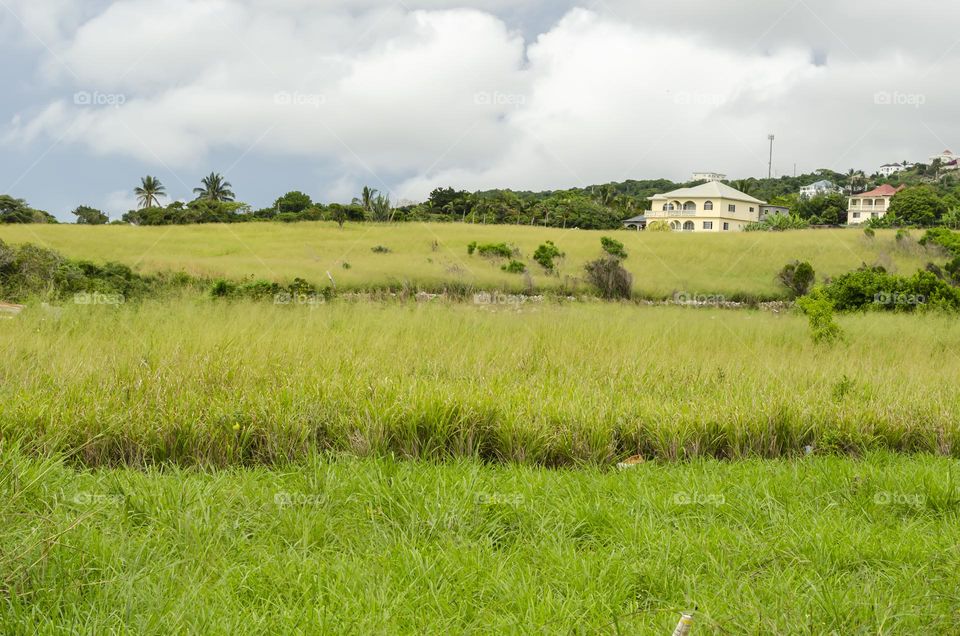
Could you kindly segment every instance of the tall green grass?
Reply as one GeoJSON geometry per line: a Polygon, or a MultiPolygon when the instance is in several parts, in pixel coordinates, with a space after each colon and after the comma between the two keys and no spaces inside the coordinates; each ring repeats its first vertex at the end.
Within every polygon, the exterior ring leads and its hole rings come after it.
{"type": "Polygon", "coordinates": [[[960,409],[960,324],[949,316],[852,315],[839,318],[849,341],[829,348],[812,344],[804,317],[755,311],[704,310],[595,303],[500,305],[335,302],[322,305],[290,306],[186,298],[116,307],[31,307],[0,330],[0,435],[25,438],[34,448],[67,452],[84,465],[143,465],[169,462],[218,466],[272,464],[305,456],[315,449],[418,459],[472,458],[553,466],[609,463],[636,453],[674,461],[701,456],[732,458],[793,456],[811,445],[819,452],[859,453],[875,448],[959,455],[960,409]]]}
{"type": "MultiPolygon", "coordinates": [[[[316,284],[328,284],[328,273],[341,289],[402,286],[438,290],[448,286],[514,290],[523,289],[585,291],[588,287],[582,282],[585,263],[601,255],[600,238],[612,232],[463,224],[349,224],[342,230],[330,223],[258,224],[151,227],[105,226],[0,226],[0,239],[14,243],[31,242],[55,249],[69,257],[125,263],[143,272],[183,271],[201,278],[264,278],[283,283],[300,276],[316,284]],[[509,243],[518,247],[530,273],[529,277],[501,271],[503,262],[466,254],[469,242],[509,243]],[[549,239],[566,255],[553,276],[531,261],[536,247],[549,239]],[[374,253],[376,246],[386,246],[391,253],[374,253]]],[[[856,229],[720,234],[614,232],[630,255],[624,265],[634,274],[634,292],[648,297],[667,297],[676,293],[725,295],[729,298],[770,298],[785,295],[774,278],[783,265],[796,259],[810,261],[821,277],[839,275],[866,263],[909,274],[942,257],[939,249],[922,247],[914,240],[895,241],[894,231],[878,231],[872,240],[856,229]]]]}
{"type": "Polygon", "coordinates": [[[68,633],[75,634],[442,634],[670,634],[680,612],[698,606],[694,634],[955,634],[960,573],[957,465],[944,458],[871,455],[861,462],[843,458],[644,465],[629,471],[560,471],[459,462],[444,464],[311,457],[296,466],[203,472],[176,470],[75,472],[54,461],[30,459],[7,445],[0,447],[0,623],[4,634],[68,633]]]}

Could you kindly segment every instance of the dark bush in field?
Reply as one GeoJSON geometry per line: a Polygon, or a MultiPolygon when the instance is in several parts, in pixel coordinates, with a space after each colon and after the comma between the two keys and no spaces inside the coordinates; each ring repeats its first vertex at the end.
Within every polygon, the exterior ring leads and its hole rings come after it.
{"type": "Polygon", "coordinates": [[[603,298],[612,299],[629,299],[632,294],[632,275],[623,266],[620,259],[613,256],[609,256],[587,263],[585,267],[588,279],[599,291],[603,298]]]}
{"type": "Polygon", "coordinates": [[[779,282],[790,291],[794,297],[802,296],[808,293],[815,280],[815,272],[812,266],[807,262],[794,261],[795,262],[786,265],[779,273],[777,277],[779,282]]]}

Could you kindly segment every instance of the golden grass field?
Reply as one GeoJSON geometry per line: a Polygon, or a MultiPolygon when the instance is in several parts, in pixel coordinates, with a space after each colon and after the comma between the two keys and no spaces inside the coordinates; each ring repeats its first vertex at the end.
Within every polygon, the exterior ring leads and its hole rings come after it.
{"type": "Polygon", "coordinates": [[[893,231],[879,231],[873,239],[854,229],[719,234],[649,233],[459,224],[348,224],[342,230],[332,223],[314,222],[293,224],[270,223],[149,227],[50,225],[0,226],[0,240],[16,243],[30,242],[58,250],[67,256],[100,262],[111,260],[131,265],[140,272],[183,271],[202,277],[261,278],[282,282],[298,276],[317,284],[328,284],[328,271],[340,288],[400,286],[435,288],[454,283],[490,289],[519,290],[527,284],[524,276],[500,271],[501,262],[467,255],[468,243],[507,242],[520,248],[536,290],[579,289],[584,263],[601,255],[599,237],[610,234],[625,244],[630,255],[625,266],[633,273],[635,293],[651,297],[668,297],[677,292],[777,298],[782,292],[774,276],[789,260],[809,260],[820,277],[837,275],[867,263],[910,274],[941,255],[917,244],[915,240],[896,242],[893,231]],[[556,275],[548,275],[530,259],[537,246],[550,239],[567,254],[556,275]],[[392,252],[378,255],[370,249],[382,245],[392,252]]]}
{"type": "Polygon", "coordinates": [[[812,445],[825,452],[857,453],[871,448],[960,455],[960,324],[950,315],[861,314],[838,317],[849,339],[830,348],[813,344],[804,316],[761,311],[651,307],[601,301],[490,306],[440,301],[422,303],[337,300],[320,305],[278,306],[268,303],[189,297],[119,306],[29,307],[0,331],[0,437],[24,438],[42,447],[75,454],[87,464],[199,463],[216,465],[273,463],[300,457],[317,448],[357,454],[427,459],[462,457],[547,465],[610,464],[635,453],[672,460],[701,456],[732,458],[792,456],[812,445]]]}

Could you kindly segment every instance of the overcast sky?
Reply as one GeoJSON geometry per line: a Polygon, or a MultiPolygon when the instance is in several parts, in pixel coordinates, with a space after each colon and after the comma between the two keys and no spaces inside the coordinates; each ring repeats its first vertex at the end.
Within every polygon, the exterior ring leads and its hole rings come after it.
{"type": "Polygon", "coordinates": [[[173,198],[187,198],[202,176],[214,170],[226,174],[239,198],[261,208],[286,191],[299,188],[320,201],[349,201],[365,183],[391,193],[395,200],[422,200],[433,187],[554,189],[635,178],[688,179],[693,171],[720,171],[736,178],[767,175],[767,135],[775,132],[774,171],[777,175],[820,168],[875,170],[882,163],[926,158],[959,144],[960,3],[857,0],[645,1],[483,0],[0,0],[0,72],[3,82],[0,189],[66,219],[77,204],[98,206],[116,217],[134,205],[132,189],[145,173],[159,176],[173,198]]]}

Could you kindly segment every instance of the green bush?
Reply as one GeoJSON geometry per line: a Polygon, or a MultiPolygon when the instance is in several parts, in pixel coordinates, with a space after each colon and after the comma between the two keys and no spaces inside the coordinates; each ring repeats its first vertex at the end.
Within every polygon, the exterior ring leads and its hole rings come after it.
{"type": "Polygon", "coordinates": [[[523,262],[515,260],[511,260],[508,264],[504,265],[501,269],[506,272],[510,273],[521,274],[526,272],[527,270],[526,266],[523,262]]]}
{"type": "Polygon", "coordinates": [[[842,340],[844,336],[842,329],[833,321],[834,305],[826,295],[818,290],[809,295],[801,297],[797,302],[800,311],[808,317],[811,332],[811,336],[815,343],[822,344],[827,344],[842,340]]]}
{"type": "Polygon", "coordinates": [[[610,255],[620,259],[626,259],[628,255],[626,251],[623,243],[608,237],[601,237],[601,245],[603,250],[610,255]]]}
{"type": "Polygon", "coordinates": [[[933,308],[950,311],[960,311],[960,289],[953,287],[930,271],[920,271],[909,277],[891,275],[881,267],[863,267],[855,271],[841,275],[823,287],[823,292],[838,311],[859,311],[871,309],[883,310],[912,311],[927,308],[933,308]]]}
{"type": "Polygon", "coordinates": [[[935,245],[939,246],[954,256],[960,256],[960,233],[954,232],[944,228],[933,228],[926,231],[925,235],[920,239],[919,243],[923,245],[935,245]]]}
{"type": "Polygon", "coordinates": [[[391,250],[387,247],[380,245],[371,248],[371,252],[379,254],[384,254],[391,253],[391,250]]]}
{"type": "Polygon", "coordinates": [[[744,231],[783,231],[808,228],[810,223],[806,220],[796,215],[774,215],[769,217],[765,220],[748,224],[744,227],[744,231]]]}
{"type": "Polygon", "coordinates": [[[564,257],[564,253],[559,250],[552,241],[547,241],[537,248],[533,255],[533,259],[545,269],[549,272],[553,272],[555,268],[555,259],[564,257]]]}
{"type": "MultiPolygon", "coordinates": [[[[480,244],[472,243],[476,251],[480,256],[496,258],[510,258],[515,255],[515,250],[505,243],[500,243],[480,244]]],[[[470,246],[468,246],[468,252],[472,254],[470,251],[470,246]]]]}

